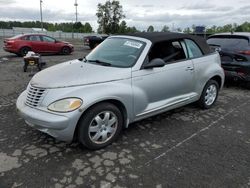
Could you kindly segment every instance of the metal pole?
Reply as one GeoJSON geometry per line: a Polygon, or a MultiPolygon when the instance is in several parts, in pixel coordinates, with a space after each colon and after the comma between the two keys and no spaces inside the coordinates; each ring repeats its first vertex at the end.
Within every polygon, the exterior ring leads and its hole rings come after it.
{"type": "Polygon", "coordinates": [[[78,5],[77,0],[75,0],[75,4],[74,5],[76,9],[76,14],[75,12],[76,16],[76,24],[78,21],[78,12],[77,7],[78,5]]]}
{"type": "Polygon", "coordinates": [[[42,5],[43,1],[41,0],[40,1],[40,9],[41,23],[41,28],[43,32],[43,20],[42,9],[42,5]]]}

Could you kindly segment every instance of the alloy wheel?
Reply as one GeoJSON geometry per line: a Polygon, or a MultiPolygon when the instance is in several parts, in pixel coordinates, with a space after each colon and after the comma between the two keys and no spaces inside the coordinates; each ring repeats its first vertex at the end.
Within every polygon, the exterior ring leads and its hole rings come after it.
{"type": "Polygon", "coordinates": [[[206,105],[210,106],[211,105],[213,104],[216,99],[217,95],[217,87],[213,84],[212,84],[207,88],[205,96],[205,101],[206,105]]]}
{"type": "Polygon", "coordinates": [[[88,134],[91,141],[96,144],[103,144],[107,142],[115,135],[118,125],[118,119],[116,115],[113,112],[109,111],[104,111],[100,113],[93,118],[89,126],[88,134]]]}

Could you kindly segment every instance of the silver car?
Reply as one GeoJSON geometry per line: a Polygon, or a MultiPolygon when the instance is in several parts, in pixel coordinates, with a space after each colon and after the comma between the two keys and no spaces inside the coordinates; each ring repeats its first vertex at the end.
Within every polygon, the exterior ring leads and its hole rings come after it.
{"type": "Polygon", "coordinates": [[[25,120],[27,124],[60,140],[71,142],[75,138],[86,147],[92,149],[98,149],[108,145],[118,138],[122,129],[131,123],[197,101],[201,107],[207,109],[213,106],[216,101],[218,94],[224,83],[224,74],[218,53],[211,52],[204,39],[184,34],[174,33],[140,33],[132,35],[111,36],[92,51],[89,55],[84,58],[63,63],[49,68],[36,74],[30,82],[27,88],[19,97],[16,105],[20,114],[25,120]]]}

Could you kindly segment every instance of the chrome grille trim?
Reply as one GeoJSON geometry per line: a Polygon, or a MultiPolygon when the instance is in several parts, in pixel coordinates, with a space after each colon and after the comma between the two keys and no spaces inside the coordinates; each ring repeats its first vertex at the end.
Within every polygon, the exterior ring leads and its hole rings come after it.
{"type": "Polygon", "coordinates": [[[45,94],[46,89],[33,87],[34,86],[29,85],[27,89],[27,95],[25,104],[31,107],[38,107],[40,104],[45,94]]]}

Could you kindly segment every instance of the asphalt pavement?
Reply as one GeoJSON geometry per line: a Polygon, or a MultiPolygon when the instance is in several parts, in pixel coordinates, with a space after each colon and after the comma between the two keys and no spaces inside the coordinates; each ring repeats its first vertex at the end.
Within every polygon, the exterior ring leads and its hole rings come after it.
{"type": "MultiPolygon", "coordinates": [[[[246,188],[250,186],[250,90],[241,86],[232,86],[226,87],[222,90],[215,106],[209,110],[202,110],[193,104],[155,116],[133,124],[123,131],[118,141],[104,149],[97,151],[88,150],[77,143],[68,144],[57,140],[28,126],[17,114],[15,106],[16,98],[26,87],[31,78],[28,73],[22,72],[22,58],[0,51],[0,60],[4,57],[8,59],[0,62],[0,183],[0,188],[17,187],[30,187],[34,188],[47,187],[63,188],[86,187],[106,188],[113,187],[127,187],[131,188],[144,187],[154,188],[173,187],[202,187],[215,188],[219,187],[246,188]]],[[[86,55],[90,51],[77,42],[76,47],[76,52],[68,56],[43,56],[47,63],[47,67],[65,61],[86,55]]]]}

